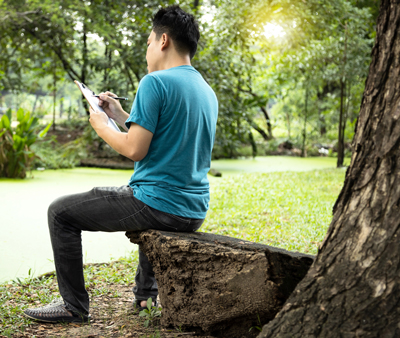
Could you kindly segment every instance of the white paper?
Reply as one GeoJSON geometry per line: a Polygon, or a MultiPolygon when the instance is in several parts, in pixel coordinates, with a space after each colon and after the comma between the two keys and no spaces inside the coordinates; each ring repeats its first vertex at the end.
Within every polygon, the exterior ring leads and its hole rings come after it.
{"type": "MultiPolygon", "coordinates": [[[[93,95],[97,95],[85,85],[77,81],[74,81],[79,87],[92,108],[96,111],[97,110],[101,112],[105,112],[101,106],[99,106],[99,98],[93,96],[93,95]]],[[[120,132],[120,130],[114,121],[114,120],[109,117],[108,118],[108,126],[120,132]]]]}

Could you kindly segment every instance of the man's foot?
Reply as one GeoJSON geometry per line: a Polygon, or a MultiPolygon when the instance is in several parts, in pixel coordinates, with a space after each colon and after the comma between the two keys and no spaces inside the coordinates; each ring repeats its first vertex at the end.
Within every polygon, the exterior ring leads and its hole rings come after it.
{"type": "Polygon", "coordinates": [[[24,310],[24,314],[28,317],[39,321],[55,323],[59,322],[76,323],[90,323],[90,315],[84,315],[73,312],[67,309],[63,301],[63,300],[58,299],[53,301],[49,304],[45,306],[33,309],[28,309],[24,310]]]}
{"type": "MultiPolygon", "coordinates": [[[[138,300],[134,299],[133,303],[134,309],[138,309],[139,311],[140,312],[145,309],[147,309],[147,300],[138,300]]],[[[152,298],[152,307],[157,306],[157,301],[154,301],[152,298]]]]}

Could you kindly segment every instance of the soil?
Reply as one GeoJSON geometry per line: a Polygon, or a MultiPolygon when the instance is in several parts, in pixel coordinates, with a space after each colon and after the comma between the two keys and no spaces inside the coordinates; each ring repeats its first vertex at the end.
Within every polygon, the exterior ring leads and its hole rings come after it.
{"type": "MultiPolygon", "coordinates": [[[[138,311],[133,309],[133,295],[131,286],[105,284],[96,286],[98,290],[105,286],[109,292],[108,293],[94,296],[92,290],[88,290],[91,295],[91,320],[90,324],[60,323],[54,324],[34,321],[25,328],[23,332],[15,333],[11,336],[16,338],[29,337],[83,337],[88,338],[101,337],[141,337],[145,338],[156,337],[164,338],[187,337],[199,338],[194,332],[180,332],[178,328],[162,328],[159,324],[159,318],[152,321],[147,329],[144,325],[145,319],[138,316],[138,311]]],[[[7,337],[0,334],[0,337],[7,337]]]]}

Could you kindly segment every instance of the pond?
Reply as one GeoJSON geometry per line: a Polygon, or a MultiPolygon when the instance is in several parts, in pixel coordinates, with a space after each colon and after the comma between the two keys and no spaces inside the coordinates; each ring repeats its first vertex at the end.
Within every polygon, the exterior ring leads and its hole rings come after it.
{"type": "MultiPolygon", "coordinates": [[[[36,276],[43,273],[54,270],[51,246],[47,226],[47,208],[54,199],[62,195],[86,191],[95,186],[119,186],[127,184],[132,171],[85,168],[74,168],[76,169],[58,170],[34,171],[33,178],[22,180],[0,179],[0,258],[0,282],[22,277],[26,277],[30,274],[36,276]]],[[[309,158],[279,157],[259,157],[255,159],[227,160],[212,161],[212,168],[219,170],[224,175],[233,175],[243,172],[305,171],[309,170],[331,168],[335,168],[336,158],[309,158]]],[[[132,250],[137,250],[137,246],[130,243],[123,232],[114,233],[84,232],[83,237],[84,262],[105,262],[124,256],[132,250]]],[[[221,178],[210,177],[210,185],[216,185],[221,178]]]]}

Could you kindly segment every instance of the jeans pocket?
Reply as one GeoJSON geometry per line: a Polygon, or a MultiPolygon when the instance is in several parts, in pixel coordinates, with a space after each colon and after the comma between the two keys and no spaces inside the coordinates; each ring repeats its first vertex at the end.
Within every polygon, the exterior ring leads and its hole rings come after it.
{"type": "Polygon", "coordinates": [[[143,215],[145,211],[149,207],[145,206],[143,208],[136,212],[124,218],[119,220],[120,225],[127,231],[140,231],[145,230],[153,228],[152,227],[148,219],[143,215]]]}
{"type": "Polygon", "coordinates": [[[172,231],[186,231],[187,228],[190,224],[191,219],[189,218],[185,218],[160,211],[156,209],[149,207],[148,206],[148,210],[151,215],[159,225],[159,230],[172,231]]]}

